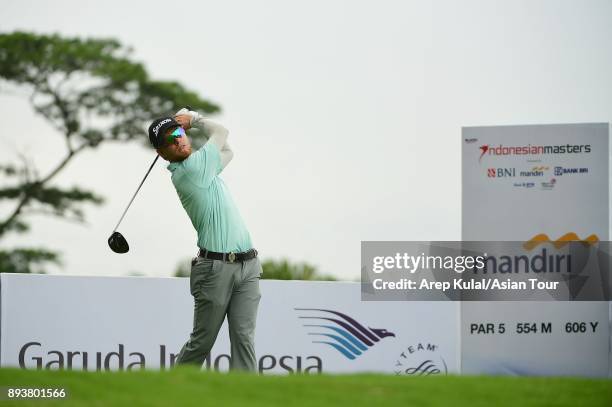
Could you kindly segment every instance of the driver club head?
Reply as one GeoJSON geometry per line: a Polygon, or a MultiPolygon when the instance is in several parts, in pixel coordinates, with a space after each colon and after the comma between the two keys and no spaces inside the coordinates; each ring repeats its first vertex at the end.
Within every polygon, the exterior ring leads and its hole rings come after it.
{"type": "Polygon", "coordinates": [[[129,245],[127,241],[121,233],[114,231],[108,240],[108,244],[112,251],[116,253],[121,253],[119,254],[125,253],[129,251],[129,245]]]}

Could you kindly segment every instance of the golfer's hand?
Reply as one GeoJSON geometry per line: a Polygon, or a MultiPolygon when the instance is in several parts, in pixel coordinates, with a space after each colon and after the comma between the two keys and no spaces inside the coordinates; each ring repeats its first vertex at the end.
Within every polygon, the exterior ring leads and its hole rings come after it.
{"type": "Polygon", "coordinates": [[[179,114],[174,116],[174,118],[184,130],[189,130],[191,127],[191,122],[192,116],[189,114],[179,114]]]}

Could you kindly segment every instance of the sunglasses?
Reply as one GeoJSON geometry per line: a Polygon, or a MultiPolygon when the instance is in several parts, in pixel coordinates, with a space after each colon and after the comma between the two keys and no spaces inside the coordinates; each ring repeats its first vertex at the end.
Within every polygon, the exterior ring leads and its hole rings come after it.
{"type": "Polygon", "coordinates": [[[171,144],[173,143],[175,138],[179,138],[185,135],[186,134],[184,129],[181,127],[177,127],[171,134],[167,136],[166,140],[167,144],[171,144]]]}

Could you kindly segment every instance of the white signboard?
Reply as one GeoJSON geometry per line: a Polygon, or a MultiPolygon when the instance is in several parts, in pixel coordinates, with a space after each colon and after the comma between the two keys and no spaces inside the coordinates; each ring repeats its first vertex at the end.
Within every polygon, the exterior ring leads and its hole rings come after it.
{"type": "MultiPolygon", "coordinates": [[[[585,124],[477,127],[462,128],[462,241],[507,241],[530,242],[533,248],[559,247],[571,240],[580,240],[589,245],[609,240],[609,176],[608,123],[585,124]]],[[[462,372],[471,374],[490,373],[514,374],[608,376],[610,331],[608,302],[557,302],[463,302],[461,310],[462,351],[462,372]]]]}
{"type": "MultiPolygon", "coordinates": [[[[188,279],[131,277],[88,277],[11,274],[2,274],[0,282],[1,298],[1,333],[0,365],[34,369],[39,368],[84,370],[109,369],[167,369],[189,336],[193,320],[193,300],[189,293],[188,279]]],[[[261,280],[262,297],[257,321],[256,342],[259,369],[262,373],[381,372],[392,374],[442,374],[459,372],[458,303],[442,302],[405,303],[391,302],[361,302],[360,283],[283,281],[261,280]]],[[[227,371],[229,363],[229,340],[225,324],[205,366],[227,371]]]]}

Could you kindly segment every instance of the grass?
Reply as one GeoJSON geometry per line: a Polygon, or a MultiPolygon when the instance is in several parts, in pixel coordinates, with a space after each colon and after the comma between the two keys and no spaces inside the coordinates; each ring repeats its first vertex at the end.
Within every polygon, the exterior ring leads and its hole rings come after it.
{"type": "Polygon", "coordinates": [[[440,376],[414,377],[367,374],[351,375],[318,375],[264,376],[203,372],[194,368],[182,367],[167,371],[95,372],[32,370],[8,368],[0,369],[0,386],[9,387],[50,388],[66,388],[69,394],[68,400],[39,399],[6,401],[6,388],[0,405],[24,406],[28,405],[95,406],[122,405],[141,406],[288,406],[332,406],[336,407],[379,406],[514,406],[612,406],[612,380],[563,377],[440,376]]]}

